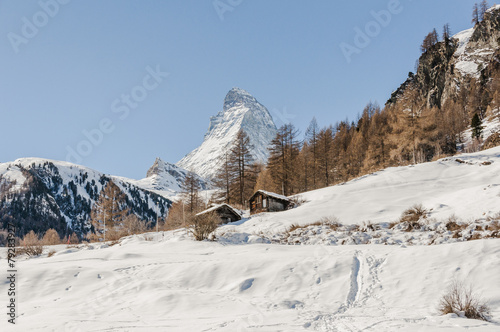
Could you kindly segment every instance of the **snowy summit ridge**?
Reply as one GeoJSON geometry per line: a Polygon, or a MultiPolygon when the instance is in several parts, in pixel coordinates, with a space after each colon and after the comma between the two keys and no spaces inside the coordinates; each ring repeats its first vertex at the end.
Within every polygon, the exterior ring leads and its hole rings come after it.
{"type": "MultiPolygon", "coordinates": [[[[129,181],[142,188],[153,191],[167,198],[172,198],[180,192],[182,191],[182,185],[189,171],[170,163],[166,162],[159,158],[156,158],[155,163],[147,170],[146,178],[139,180],[129,180],[129,181]]],[[[206,189],[206,184],[200,177],[198,180],[201,189],[206,189]]]]}
{"type": "Polygon", "coordinates": [[[216,115],[210,118],[210,124],[202,144],[179,161],[176,165],[183,168],[191,171],[207,179],[213,178],[222,164],[224,154],[229,150],[236,136],[237,132],[241,129],[247,133],[253,146],[252,152],[254,159],[265,162],[268,157],[268,149],[269,144],[276,134],[276,126],[267,108],[260,103],[249,93],[242,89],[235,87],[228,92],[224,100],[223,110],[216,115]]]}

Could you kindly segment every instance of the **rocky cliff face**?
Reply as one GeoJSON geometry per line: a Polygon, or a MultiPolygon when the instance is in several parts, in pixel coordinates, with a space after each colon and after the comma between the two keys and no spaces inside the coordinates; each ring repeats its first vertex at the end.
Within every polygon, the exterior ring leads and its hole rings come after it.
{"type": "Polygon", "coordinates": [[[247,133],[253,146],[252,153],[255,159],[261,161],[266,162],[268,155],[268,149],[269,144],[276,134],[276,127],[268,110],[246,91],[238,88],[234,88],[229,91],[224,100],[223,110],[216,115],[211,117],[209,128],[201,145],[183,158],[176,165],[194,172],[204,178],[209,179],[214,176],[222,164],[224,154],[231,146],[238,131],[242,129],[247,133]]]}
{"type": "Polygon", "coordinates": [[[428,107],[441,107],[448,98],[456,98],[462,87],[467,88],[473,78],[480,84],[486,84],[491,76],[491,66],[498,67],[500,38],[500,6],[498,5],[489,9],[483,20],[470,29],[458,33],[448,41],[441,41],[420,56],[417,72],[409,75],[408,79],[393,93],[387,103],[392,104],[396,103],[410,83],[415,83],[426,100],[428,107]]]}

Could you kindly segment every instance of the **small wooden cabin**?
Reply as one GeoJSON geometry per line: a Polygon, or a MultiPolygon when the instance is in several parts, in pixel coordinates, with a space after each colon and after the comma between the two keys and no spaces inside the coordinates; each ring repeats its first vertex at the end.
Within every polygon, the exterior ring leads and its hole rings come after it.
{"type": "Polygon", "coordinates": [[[264,212],[274,212],[286,210],[290,204],[290,200],[285,196],[270,192],[262,190],[258,190],[249,200],[250,208],[250,214],[254,214],[264,212]]]}
{"type": "Polygon", "coordinates": [[[205,214],[215,212],[221,219],[223,224],[224,223],[228,223],[238,221],[242,219],[242,217],[239,212],[229,205],[225,203],[217,205],[216,205],[212,207],[197,214],[197,216],[205,214]]]}

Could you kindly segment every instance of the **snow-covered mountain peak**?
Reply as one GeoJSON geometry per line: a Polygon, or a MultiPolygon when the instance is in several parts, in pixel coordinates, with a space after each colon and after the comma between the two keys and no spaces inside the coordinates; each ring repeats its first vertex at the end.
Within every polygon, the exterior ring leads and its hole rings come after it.
{"type": "Polygon", "coordinates": [[[227,94],[224,100],[223,111],[225,111],[229,110],[237,105],[252,104],[258,103],[258,101],[249,93],[245,90],[235,87],[234,86],[227,94]]]}
{"type": "Polygon", "coordinates": [[[160,158],[158,156],[155,160],[154,164],[148,169],[146,176],[147,178],[151,177],[155,175],[161,175],[165,173],[168,173],[176,177],[184,173],[183,170],[173,164],[164,161],[160,158]]]}
{"type": "MultiPolygon", "coordinates": [[[[189,171],[178,166],[162,160],[161,158],[157,157],[154,163],[147,171],[146,178],[139,180],[134,180],[128,179],[126,180],[140,187],[154,192],[167,198],[175,200],[177,195],[182,191],[182,186],[189,171]]],[[[206,182],[201,178],[197,178],[201,188],[206,189],[207,187],[206,182]]]]}
{"type": "Polygon", "coordinates": [[[176,165],[194,172],[203,177],[208,179],[213,178],[222,164],[223,156],[231,146],[237,134],[240,129],[244,130],[248,135],[253,146],[252,152],[256,160],[262,161],[266,161],[268,156],[268,147],[270,142],[276,134],[276,127],[270,114],[266,107],[261,104],[251,94],[244,90],[239,88],[232,88],[227,94],[224,100],[223,109],[215,116],[210,117],[210,124],[207,132],[201,145],[183,158],[176,165]]]}

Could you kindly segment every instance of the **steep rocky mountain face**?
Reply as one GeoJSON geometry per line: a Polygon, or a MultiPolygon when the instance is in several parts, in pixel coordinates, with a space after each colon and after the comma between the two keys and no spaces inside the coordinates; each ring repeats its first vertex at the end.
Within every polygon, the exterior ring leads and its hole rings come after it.
{"type": "Polygon", "coordinates": [[[222,164],[224,155],[230,148],[235,138],[237,133],[240,129],[244,130],[249,137],[253,147],[251,151],[255,160],[265,162],[268,157],[268,149],[269,144],[276,134],[276,127],[268,110],[246,91],[238,88],[232,88],[225,97],[223,108],[217,115],[210,118],[210,124],[207,133],[205,134],[203,143],[197,148],[180,160],[176,165],[189,170],[207,179],[213,178],[222,164]]]}
{"type": "Polygon", "coordinates": [[[6,228],[8,221],[14,222],[19,236],[31,230],[42,233],[49,228],[54,228],[61,234],[75,231],[79,235],[87,233],[90,228],[90,212],[101,191],[108,181],[112,180],[125,194],[126,204],[130,211],[145,221],[155,221],[158,209],[163,216],[171,204],[170,200],[156,193],[140,187],[124,178],[109,176],[86,167],[65,162],[34,158],[23,158],[13,162],[0,164],[0,228],[6,228]]]}
{"type": "MultiPolygon", "coordinates": [[[[159,158],[157,158],[152,166],[148,170],[145,178],[137,181],[128,179],[127,180],[141,188],[153,191],[167,198],[174,197],[183,190],[182,186],[189,171],[173,164],[166,162],[159,158]]],[[[199,185],[202,190],[207,189],[207,185],[206,181],[194,173],[194,176],[198,179],[199,185]]]]}
{"type": "Polygon", "coordinates": [[[387,104],[394,104],[403,94],[410,83],[415,83],[426,100],[428,107],[440,107],[449,99],[457,99],[462,88],[467,89],[473,80],[482,87],[489,83],[493,69],[498,69],[500,61],[500,6],[496,5],[488,10],[483,20],[470,29],[458,33],[447,41],[440,41],[429,50],[421,55],[418,64],[418,68],[415,74],[410,73],[409,77],[397,90],[393,92],[387,104]]]}

